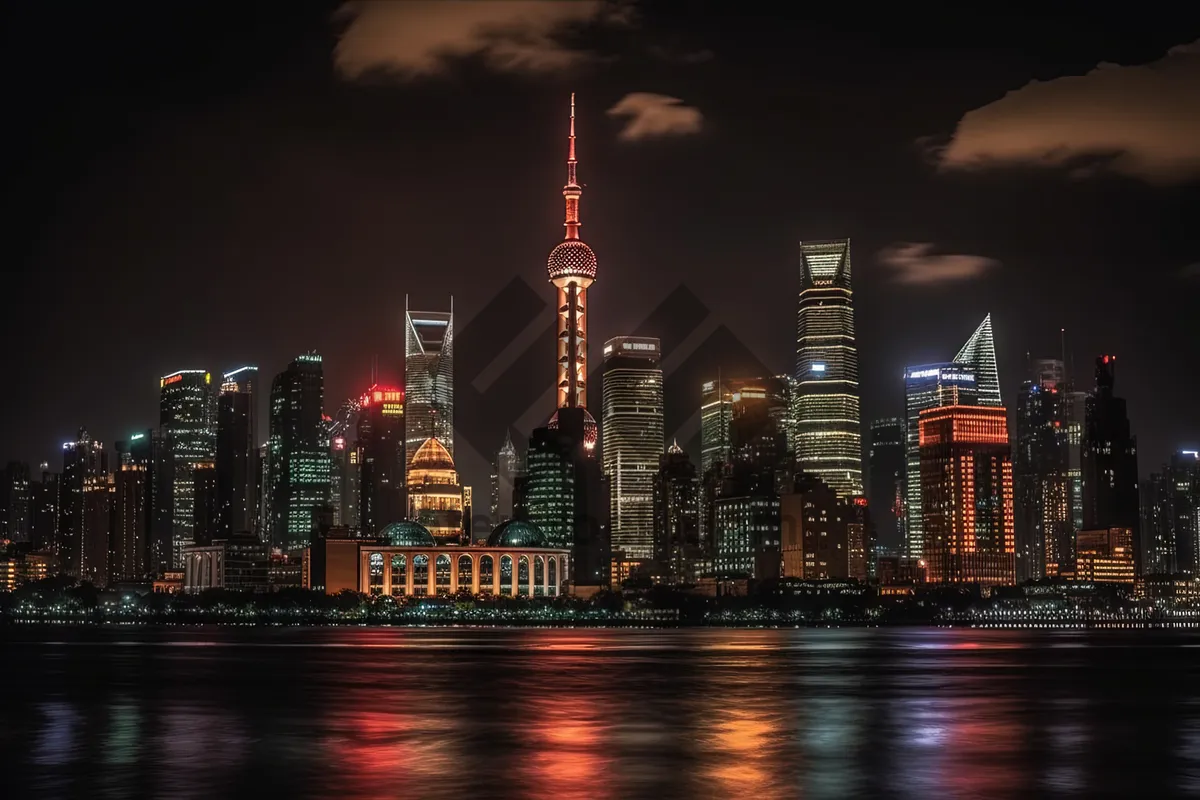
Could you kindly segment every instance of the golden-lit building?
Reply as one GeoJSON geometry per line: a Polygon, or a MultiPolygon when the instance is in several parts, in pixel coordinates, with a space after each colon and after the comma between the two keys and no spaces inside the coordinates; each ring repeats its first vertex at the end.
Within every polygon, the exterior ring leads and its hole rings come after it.
{"type": "Polygon", "coordinates": [[[920,472],[925,551],[929,583],[975,583],[986,586],[1015,584],[1015,547],[1012,464],[1007,425],[1007,411],[1002,407],[954,406],[925,409],[919,417],[920,472]]]}
{"type": "Polygon", "coordinates": [[[408,519],[417,521],[441,544],[464,544],[463,511],[464,507],[463,488],[460,484],[453,458],[445,446],[437,438],[428,438],[413,455],[407,471],[408,519]]]}
{"type": "Polygon", "coordinates": [[[1133,584],[1135,579],[1134,540],[1132,529],[1119,527],[1092,530],[1081,530],[1076,533],[1076,545],[1075,580],[1091,582],[1133,584]]]}
{"type": "Polygon", "coordinates": [[[459,594],[530,597],[556,596],[568,592],[569,549],[549,547],[541,531],[525,522],[510,520],[495,528],[484,546],[462,546],[438,543],[432,533],[419,523],[407,520],[387,526],[377,539],[318,538],[306,552],[304,572],[307,587],[333,594],[347,589],[371,595],[431,597],[459,594]]]}

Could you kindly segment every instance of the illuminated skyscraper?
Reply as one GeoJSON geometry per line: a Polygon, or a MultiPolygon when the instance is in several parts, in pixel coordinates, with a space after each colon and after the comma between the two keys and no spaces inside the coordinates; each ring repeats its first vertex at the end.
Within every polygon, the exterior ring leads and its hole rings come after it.
{"type": "Polygon", "coordinates": [[[437,438],[429,438],[419,447],[409,463],[407,482],[408,506],[408,518],[417,521],[428,530],[440,544],[464,544],[464,498],[453,458],[437,438]]]}
{"type": "Polygon", "coordinates": [[[932,408],[957,405],[978,405],[977,379],[973,367],[955,363],[941,363],[909,367],[904,372],[906,413],[905,424],[905,544],[907,556],[920,559],[924,556],[924,520],[922,502],[919,431],[919,417],[922,411],[932,408]]]}
{"type": "Polygon", "coordinates": [[[117,464],[114,473],[113,521],[110,543],[110,575],[113,580],[140,580],[150,571],[151,515],[155,496],[154,492],[155,432],[151,430],[134,434],[127,440],[116,443],[117,464]]]}
{"type": "Polygon", "coordinates": [[[1018,392],[1015,412],[1017,433],[1014,470],[1016,506],[1016,560],[1018,580],[1055,576],[1074,563],[1074,545],[1075,533],[1070,510],[1069,437],[1066,414],[1065,367],[1061,360],[1041,359],[1030,362],[1030,374],[1018,392]]]}
{"type": "Polygon", "coordinates": [[[406,449],[409,461],[427,438],[437,438],[452,456],[454,451],[453,433],[454,395],[453,346],[454,342],[453,301],[449,312],[424,312],[408,310],[406,297],[405,345],[405,407],[406,449]]]}
{"type": "Polygon", "coordinates": [[[358,494],[360,499],[359,522],[364,536],[378,535],[387,525],[406,519],[405,492],[405,428],[406,422],[405,392],[399,388],[374,385],[362,397],[357,429],[359,462],[358,494]]]}
{"type": "Polygon", "coordinates": [[[162,445],[164,493],[170,504],[171,531],[170,566],[177,569],[182,567],[182,548],[194,542],[194,467],[197,462],[214,460],[216,447],[216,401],[211,373],[205,370],[180,370],[160,378],[160,434],[162,445]]]}
{"type": "Polygon", "coordinates": [[[977,583],[987,586],[1015,584],[1015,546],[1012,466],[1007,428],[1007,412],[1003,407],[947,406],[920,412],[919,427],[922,505],[924,513],[924,552],[930,583],[977,583]]]}
{"type": "Polygon", "coordinates": [[[521,482],[520,496],[515,502],[553,544],[572,548],[573,581],[585,585],[608,585],[610,578],[609,506],[604,479],[594,453],[598,438],[598,426],[587,408],[587,289],[596,278],[597,256],[579,237],[579,201],[583,189],[577,181],[576,168],[575,106],[572,94],[568,156],[568,180],[562,191],[565,199],[565,239],[551,250],[547,265],[549,279],[556,289],[555,319],[556,347],[556,409],[545,427],[533,430],[530,440],[526,473],[521,482]]]}
{"type": "Polygon", "coordinates": [[[328,428],[323,418],[323,373],[321,356],[313,351],[299,356],[273,380],[270,399],[270,408],[267,477],[269,496],[269,524],[270,544],[288,551],[308,545],[317,527],[319,513],[332,505],[331,456],[328,428]]]}
{"type": "Polygon", "coordinates": [[[106,558],[98,559],[99,555],[107,553],[109,532],[107,515],[108,467],[107,454],[101,442],[91,439],[86,430],[81,428],[77,440],[63,443],[63,470],[59,481],[60,493],[58,530],[60,546],[59,553],[65,573],[82,581],[103,582],[107,575],[106,558]]]}
{"type": "Polygon", "coordinates": [[[1133,530],[1134,546],[1138,575],[1142,572],[1143,557],[1141,540],[1136,437],[1132,433],[1125,400],[1114,395],[1115,371],[1115,356],[1105,355],[1097,358],[1095,364],[1095,387],[1086,400],[1082,466],[1083,500],[1083,527],[1087,530],[1107,528],[1127,528],[1133,530]]]}
{"type": "Polygon", "coordinates": [[[854,496],[863,494],[861,431],[857,357],[852,296],[850,247],[848,239],[811,241],[801,243],[801,268],[802,288],[799,299],[796,360],[796,391],[794,405],[796,459],[803,470],[817,475],[841,496],[854,496]]]}
{"type": "Polygon", "coordinates": [[[952,360],[957,363],[969,365],[974,368],[978,389],[978,404],[982,406],[1003,406],[1001,396],[990,312],[952,360]]]}
{"type": "Polygon", "coordinates": [[[728,381],[719,379],[703,383],[701,394],[701,474],[707,473],[715,464],[728,464],[730,457],[730,424],[733,404],[732,391],[728,381]]]}
{"type": "Polygon", "coordinates": [[[244,366],[223,375],[218,401],[217,422],[216,472],[218,516],[218,537],[227,538],[236,533],[253,532],[257,506],[254,469],[256,430],[256,397],[253,390],[258,382],[258,367],[244,366]]]}
{"type": "Polygon", "coordinates": [[[602,382],[603,469],[609,484],[611,533],[613,548],[622,550],[625,559],[648,560],[654,556],[654,485],[664,444],[663,399],[663,380],[660,365],[660,342],[657,338],[627,337],[611,338],[604,346],[602,382]]]}

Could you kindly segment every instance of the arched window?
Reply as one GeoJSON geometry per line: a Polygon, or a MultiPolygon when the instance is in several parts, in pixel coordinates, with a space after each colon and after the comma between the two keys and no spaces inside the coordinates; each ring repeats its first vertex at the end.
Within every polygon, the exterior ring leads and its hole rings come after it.
{"type": "Polygon", "coordinates": [[[384,557],[382,553],[374,552],[369,555],[369,569],[368,592],[373,595],[378,595],[382,593],[383,585],[384,557]]]}
{"type": "Polygon", "coordinates": [[[558,593],[557,574],[557,563],[558,559],[555,557],[550,557],[547,565],[548,573],[548,594],[555,597],[558,593]]]}
{"type": "Polygon", "coordinates": [[[437,554],[436,561],[436,590],[438,594],[449,593],[451,582],[451,563],[450,558],[446,553],[437,554]]]}
{"type": "Polygon", "coordinates": [[[513,595],[512,581],[513,575],[513,562],[511,556],[507,555],[503,555],[500,560],[500,595],[513,595]]]}
{"type": "Polygon", "coordinates": [[[419,554],[412,557],[412,565],[414,588],[413,594],[416,596],[424,596],[428,594],[429,558],[426,554],[419,554]]]}
{"type": "Polygon", "coordinates": [[[529,596],[529,582],[530,568],[528,556],[520,556],[518,562],[518,585],[517,594],[523,596],[529,596]]]}
{"type": "Polygon", "coordinates": [[[403,554],[393,554],[391,558],[391,588],[393,596],[400,596],[405,594],[407,566],[406,556],[403,554]]]}
{"type": "Polygon", "coordinates": [[[537,555],[534,559],[534,596],[544,596],[545,571],[545,558],[537,555]]]}
{"type": "Polygon", "coordinates": [[[473,567],[471,555],[463,554],[458,557],[458,573],[457,582],[458,590],[470,592],[472,590],[473,574],[473,567]]]}
{"type": "Polygon", "coordinates": [[[491,594],[493,590],[494,576],[494,561],[492,555],[484,555],[479,558],[479,589],[481,594],[491,594]]]}

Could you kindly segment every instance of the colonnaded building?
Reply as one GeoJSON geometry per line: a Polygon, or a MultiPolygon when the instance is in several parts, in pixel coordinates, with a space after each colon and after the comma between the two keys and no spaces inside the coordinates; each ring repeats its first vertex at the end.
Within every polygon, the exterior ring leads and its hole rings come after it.
{"type": "Polygon", "coordinates": [[[483,545],[464,546],[438,543],[432,533],[418,522],[405,520],[388,525],[378,537],[369,540],[332,536],[317,539],[304,553],[303,586],[333,594],[347,589],[372,595],[429,597],[459,594],[536,597],[553,596],[569,593],[569,548],[551,547],[539,529],[528,523],[512,519],[496,527],[483,545]]]}

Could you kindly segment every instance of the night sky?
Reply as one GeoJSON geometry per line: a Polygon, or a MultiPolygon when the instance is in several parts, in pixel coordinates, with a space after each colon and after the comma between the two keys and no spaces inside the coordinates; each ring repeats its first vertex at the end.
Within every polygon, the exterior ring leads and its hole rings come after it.
{"type": "MultiPolygon", "coordinates": [[[[987,312],[993,313],[1005,403],[1013,400],[1027,357],[1058,357],[1063,326],[1075,379],[1089,389],[1095,354],[1118,356],[1117,393],[1128,398],[1144,474],[1179,446],[1200,444],[1200,18],[1144,20],[1118,8],[1111,17],[878,19],[860,11],[847,20],[788,19],[726,5],[456,4],[389,3],[339,9],[337,3],[175,3],[9,5],[5,28],[8,214],[4,301],[7,412],[0,421],[0,457],[62,465],[58,446],[82,425],[106,443],[157,424],[158,376],[180,368],[260,365],[265,385],[294,355],[314,347],[325,357],[327,410],[367,387],[376,354],[385,380],[402,375],[402,317],[406,292],[414,308],[442,309],[453,293],[459,331],[512,305],[508,331],[465,333],[456,376],[459,418],[478,417],[487,385],[545,385],[511,420],[518,434],[543,421],[552,408],[553,342],[539,333],[551,320],[524,296],[553,297],[544,272],[547,252],[561,237],[568,97],[577,92],[582,234],[599,257],[599,279],[591,291],[592,359],[606,337],[633,332],[670,296],[687,336],[664,333],[668,374],[714,336],[780,372],[792,370],[800,239],[851,237],[864,421],[902,413],[902,367],[951,357],[987,312]]],[[[486,456],[504,437],[502,424],[491,442],[457,441],[464,479],[486,498],[486,456]]],[[[695,434],[697,395],[668,399],[667,433],[695,434]]]]}

